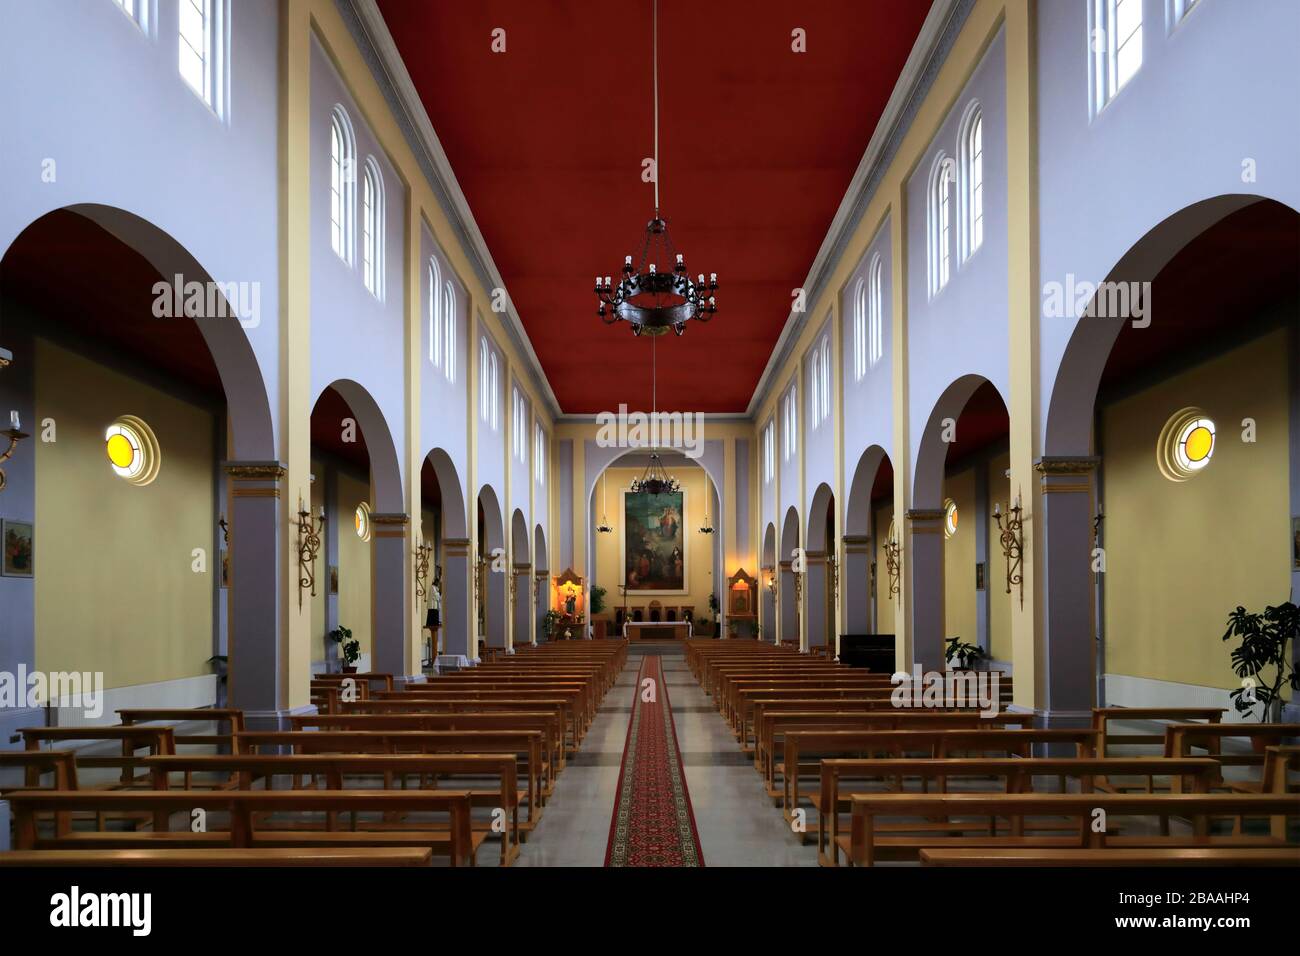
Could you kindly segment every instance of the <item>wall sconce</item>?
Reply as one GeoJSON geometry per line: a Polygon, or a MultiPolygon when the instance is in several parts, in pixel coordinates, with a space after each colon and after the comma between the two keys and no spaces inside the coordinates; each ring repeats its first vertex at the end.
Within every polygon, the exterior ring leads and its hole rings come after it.
{"type": "Polygon", "coordinates": [[[423,598],[427,596],[427,592],[424,586],[424,581],[428,574],[430,557],[433,550],[432,546],[421,543],[415,550],[415,574],[417,598],[423,598]]]}
{"type": "Polygon", "coordinates": [[[600,522],[596,527],[596,531],[601,534],[608,534],[613,532],[613,528],[608,523],[606,513],[605,482],[605,476],[602,472],[601,480],[602,502],[602,514],[600,522]]]}
{"type": "MultiPolygon", "coordinates": [[[[10,459],[19,442],[30,436],[20,430],[20,422],[19,413],[15,410],[10,413],[10,429],[0,432],[0,436],[9,439],[8,447],[0,456],[0,465],[10,459]]],[[[4,470],[0,468],[0,490],[3,490],[7,482],[4,470]]],[[[0,357],[6,354],[0,349],[0,357]]],[[[7,360],[4,364],[8,364],[7,360]]]]}
{"type": "Polygon", "coordinates": [[[792,565],[791,571],[793,576],[794,590],[794,597],[796,614],[801,610],[802,606],[803,572],[795,569],[792,565]]]}
{"type": "Polygon", "coordinates": [[[1098,506],[1098,510],[1093,520],[1093,527],[1092,531],[1093,543],[1094,548],[1099,545],[1100,534],[1101,528],[1105,518],[1104,512],[1099,501],[1098,506]]]}
{"type": "Polygon", "coordinates": [[[230,539],[229,524],[223,513],[219,518],[218,525],[222,531],[224,544],[227,549],[229,548],[230,539]]]}
{"type": "Polygon", "coordinates": [[[321,545],[321,538],[326,522],[325,507],[321,507],[318,519],[314,519],[310,512],[304,509],[300,496],[298,511],[298,560],[300,572],[299,591],[299,606],[301,610],[304,589],[309,589],[312,597],[316,597],[315,561],[321,545]]]}
{"type": "Polygon", "coordinates": [[[764,585],[769,592],[775,597],[778,591],[775,568],[763,568],[764,585]]]}
{"type": "Polygon", "coordinates": [[[993,515],[1000,532],[1000,541],[1007,564],[1006,583],[1006,593],[1010,594],[1013,585],[1018,586],[1020,605],[1023,609],[1023,590],[1022,559],[1023,543],[1022,510],[1018,494],[1016,503],[1004,513],[1001,509],[1000,503],[995,503],[993,515]]]}
{"type": "Polygon", "coordinates": [[[901,588],[901,573],[900,546],[895,538],[891,536],[884,544],[883,549],[885,554],[889,584],[889,599],[892,600],[900,594],[901,588]]]}
{"type": "Polygon", "coordinates": [[[828,554],[826,562],[833,603],[838,607],[839,593],[838,565],[835,554],[828,554]]]}

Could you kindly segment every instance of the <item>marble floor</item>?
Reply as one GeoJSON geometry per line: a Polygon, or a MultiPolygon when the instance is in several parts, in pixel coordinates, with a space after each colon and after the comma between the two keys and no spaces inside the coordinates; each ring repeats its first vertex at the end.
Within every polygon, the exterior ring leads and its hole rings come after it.
{"type": "MultiPolygon", "coordinates": [[[[650,644],[631,647],[628,663],[615,688],[608,694],[580,750],[560,776],[555,791],[534,834],[523,847],[516,866],[603,866],[605,852],[638,669],[644,653],[660,654],[694,814],[707,866],[816,866],[816,845],[802,846],[764,792],[761,779],[688,668],[680,646],[650,644]]],[[[486,846],[480,860],[493,856],[486,846]]]]}

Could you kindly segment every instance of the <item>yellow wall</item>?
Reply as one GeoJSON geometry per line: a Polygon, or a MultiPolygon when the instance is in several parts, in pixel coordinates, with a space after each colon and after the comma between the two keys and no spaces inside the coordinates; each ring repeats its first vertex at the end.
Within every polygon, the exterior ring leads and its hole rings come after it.
{"type": "MultiPolygon", "coordinates": [[[[708,491],[707,476],[701,467],[690,467],[671,471],[685,490],[684,538],[687,557],[687,595],[648,596],[628,595],[628,608],[647,607],[652,599],[668,606],[694,605],[696,617],[715,618],[708,606],[708,597],[713,592],[713,557],[714,537],[698,533],[704,518],[708,491]]],[[[618,588],[622,581],[621,549],[623,545],[622,491],[645,470],[637,468],[612,468],[605,472],[607,517],[614,534],[596,534],[596,584],[606,588],[606,611],[603,617],[611,618],[621,601],[618,588]]],[[[596,510],[601,508],[601,490],[598,482],[594,495],[596,510]]],[[[710,517],[716,528],[718,518],[710,511],[710,517]]]]}
{"type": "Polygon", "coordinates": [[[1239,604],[1255,611],[1287,600],[1290,587],[1289,545],[1287,361],[1285,330],[1280,330],[1105,407],[1101,414],[1104,477],[1105,607],[1106,668],[1107,672],[1222,688],[1240,686],[1229,665],[1229,646],[1220,641],[1228,613],[1239,604]],[[1216,423],[1215,453],[1208,467],[1186,482],[1170,482],[1158,469],[1155,455],[1158,436],[1169,417],[1188,405],[1202,408],[1216,423]],[[1242,442],[1242,420],[1249,417],[1257,423],[1257,442],[1242,442]]]}
{"type": "Polygon", "coordinates": [[[993,659],[1010,662],[1012,658],[1011,622],[1013,609],[1012,600],[1014,595],[1006,592],[1006,559],[1002,553],[997,526],[990,515],[995,504],[1001,504],[1002,510],[1006,511],[1012,496],[1009,479],[1006,473],[1010,466],[1010,454],[1002,454],[989,461],[987,479],[989,520],[989,538],[986,576],[989,604],[989,652],[993,659]]]}
{"type": "Polygon", "coordinates": [[[179,679],[212,673],[207,661],[213,653],[213,578],[219,563],[213,507],[215,455],[214,414],[40,339],[36,340],[36,406],[38,418],[55,420],[57,441],[29,440],[25,445],[36,454],[35,591],[36,667],[43,671],[102,671],[108,688],[179,679]],[[147,486],[135,486],[116,476],[104,455],[104,430],[124,413],[144,419],[158,438],[162,462],[157,478],[147,486]],[[192,571],[194,548],[206,550],[206,573],[192,571]]]}
{"type": "Polygon", "coordinates": [[[358,504],[371,501],[369,484],[340,471],[337,482],[339,561],[339,587],[338,604],[340,625],[351,629],[354,638],[360,641],[362,655],[371,652],[372,619],[371,556],[371,543],[360,538],[355,532],[354,515],[358,504]]]}
{"type": "Polygon", "coordinates": [[[959,637],[963,643],[976,644],[978,635],[975,578],[975,473],[972,467],[945,478],[945,495],[956,503],[958,510],[957,532],[944,543],[945,611],[944,638],[959,637]]]}

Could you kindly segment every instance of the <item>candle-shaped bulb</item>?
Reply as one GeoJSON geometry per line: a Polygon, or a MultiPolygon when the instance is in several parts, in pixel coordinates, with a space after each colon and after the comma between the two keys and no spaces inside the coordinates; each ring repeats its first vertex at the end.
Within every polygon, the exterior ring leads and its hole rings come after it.
{"type": "Polygon", "coordinates": [[[11,427],[15,430],[20,430],[20,418],[18,410],[11,410],[10,418],[11,422],[11,427]]]}
{"type": "Polygon", "coordinates": [[[710,273],[710,284],[716,284],[717,277],[717,273],[710,273]]]}
{"type": "Polygon", "coordinates": [[[611,285],[611,277],[607,275],[604,279],[604,283],[607,290],[611,285]]]}
{"type": "Polygon", "coordinates": [[[993,515],[998,518],[1001,514],[1001,509],[1000,502],[996,502],[993,511],[993,515]]]}
{"type": "Polygon", "coordinates": [[[697,281],[699,285],[704,286],[704,276],[701,272],[698,276],[697,281]]]}
{"type": "Polygon", "coordinates": [[[676,263],[679,265],[683,263],[683,254],[677,252],[676,257],[676,263]]]}
{"type": "Polygon", "coordinates": [[[625,258],[625,265],[630,266],[632,263],[632,256],[628,254],[625,258]]]}
{"type": "Polygon", "coordinates": [[[322,521],[324,521],[326,516],[326,510],[324,505],[322,505],[319,510],[319,516],[322,521]]]}
{"type": "Polygon", "coordinates": [[[649,263],[649,274],[656,274],[656,263],[649,263]]]}

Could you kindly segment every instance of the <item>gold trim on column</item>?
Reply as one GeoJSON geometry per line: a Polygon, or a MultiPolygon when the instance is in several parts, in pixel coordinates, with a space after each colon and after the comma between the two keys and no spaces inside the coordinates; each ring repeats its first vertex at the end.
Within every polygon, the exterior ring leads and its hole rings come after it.
{"type": "Polygon", "coordinates": [[[286,476],[287,468],[279,462],[224,462],[223,466],[228,476],[234,481],[278,481],[286,476]]]}
{"type": "Polygon", "coordinates": [[[1045,456],[1034,461],[1034,470],[1045,476],[1076,475],[1092,473],[1100,464],[1100,458],[1092,456],[1045,456]]]}

